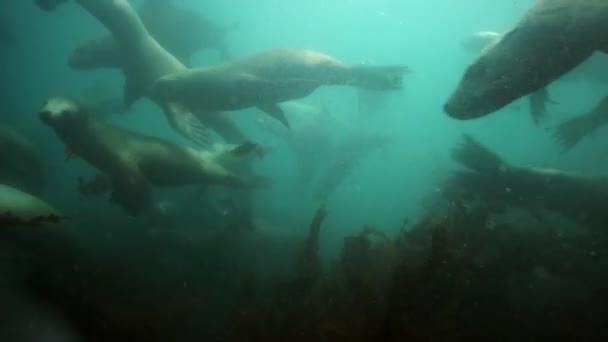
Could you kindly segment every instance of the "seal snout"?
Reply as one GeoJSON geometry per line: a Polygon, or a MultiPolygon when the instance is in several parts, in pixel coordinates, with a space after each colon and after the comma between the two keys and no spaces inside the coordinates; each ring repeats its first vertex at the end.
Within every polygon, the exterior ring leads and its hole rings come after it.
{"type": "Polygon", "coordinates": [[[73,116],[78,113],[78,107],[75,103],[68,99],[59,97],[51,97],[45,101],[38,113],[39,117],[45,124],[50,125],[57,121],[57,120],[73,116]]]}

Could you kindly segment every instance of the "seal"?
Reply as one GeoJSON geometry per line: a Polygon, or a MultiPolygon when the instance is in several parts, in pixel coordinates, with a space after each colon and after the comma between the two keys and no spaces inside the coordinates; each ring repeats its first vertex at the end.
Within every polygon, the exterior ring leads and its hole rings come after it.
{"type": "Polygon", "coordinates": [[[62,218],[57,210],[47,203],[39,198],[23,191],[5,184],[0,184],[0,227],[4,228],[8,227],[32,225],[38,225],[44,223],[55,223],[60,222],[62,218]]]}
{"type": "Polygon", "coordinates": [[[453,118],[462,119],[472,119],[487,115],[500,109],[516,99],[543,88],[587,59],[596,51],[606,51],[608,47],[608,2],[600,0],[539,0],[519,22],[516,26],[468,67],[458,86],[444,106],[444,111],[453,118]]]}
{"type": "Polygon", "coordinates": [[[129,214],[134,215],[151,204],[151,186],[173,187],[191,185],[220,185],[236,188],[253,188],[266,185],[265,178],[251,175],[241,175],[233,170],[238,168],[238,160],[253,151],[257,151],[257,145],[249,143],[231,149],[215,150],[200,150],[180,146],[174,143],[158,138],[137,133],[98,121],[76,102],[67,98],[55,97],[48,99],[39,112],[40,119],[54,130],[56,134],[70,152],[84,160],[110,178],[112,189],[111,199],[123,207],[129,214]],[[233,169],[227,169],[227,164],[233,169]]]}
{"type": "Polygon", "coordinates": [[[187,70],[160,77],[151,87],[152,96],[165,102],[182,105],[191,110],[213,111],[237,110],[255,106],[288,126],[288,122],[278,103],[305,97],[322,85],[346,85],[379,90],[396,90],[401,88],[403,74],[408,69],[404,66],[384,66],[350,65],[320,52],[302,49],[272,49],[262,51],[245,58],[218,65],[187,70]]]}
{"type": "Polygon", "coordinates": [[[17,187],[31,193],[39,194],[43,191],[46,181],[46,165],[41,153],[35,144],[25,136],[10,126],[0,124],[0,183],[17,187]]]}
{"type": "Polygon", "coordinates": [[[150,97],[163,111],[173,129],[196,143],[203,144],[209,143],[209,137],[201,121],[191,112],[186,110],[182,107],[165,103],[149,95],[147,90],[159,77],[186,69],[184,65],[174,56],[162,47],[149,33],[137,13],[126,0],[75,0],[79,5],[103,24],[111,33],[113,38],[120,47],[122,61],[120,64],[126,81],[124,89],[124,103],[127,108],[144,95],[150,97]]]}

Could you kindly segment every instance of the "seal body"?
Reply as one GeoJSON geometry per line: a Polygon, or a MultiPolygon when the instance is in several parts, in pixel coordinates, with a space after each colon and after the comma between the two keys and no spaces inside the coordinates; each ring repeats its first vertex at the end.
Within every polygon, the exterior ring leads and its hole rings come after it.
{"type": "Polygon", "coordinates": [[[528,12],[520,22],[501,39],[478,58],[466,71],[456,90],[444,106],[444,110],[452,117],[460,119],[470,119],[486,115],[503,107],[512,101],[542,88],[566,73],[591,56],[594,51],[608,49],[608,3],[601,0],[541,0],[528,12]]]}
{"type": "MultiPolygon", "coordinates": [[[[183,147],[171,142],[127,130],[95,120],[92,116],[87,115],[77,103],[65,98],[49,98],[39,113],[41,120],[52,128],[71,153],[83,159],[110,178],[112,186],[112,199],[123,206],[129,213],[134,214],[151,203],[150,186],[219,185],[240,188],[249,188],[261,185],[261,178],[242,176],[224,167],[226,155],[232,154],[232,150],[220,153],[183,147]]],[[[237,150],[236,154],[247,151],[245,147],[237,150]]]]}
{"type": "Polygon", "coordinates": [[[162,77],[156,81],[151,90],[154,97],[164,101],[182,104],[191,110],[215,111],[244,109],[250,107],[258,107],[287,125],[283,112],[276,104],[307,96],[321,85],[348,85],[371,89],[392,90],[401,88],[402,77],[407,67],[401,66],[359,66],[347,64],[325,54],[313,50],[291,49],[272,49],[259,52],[248,57],[219,65],[201,68],[195,68],[162,77]]]}

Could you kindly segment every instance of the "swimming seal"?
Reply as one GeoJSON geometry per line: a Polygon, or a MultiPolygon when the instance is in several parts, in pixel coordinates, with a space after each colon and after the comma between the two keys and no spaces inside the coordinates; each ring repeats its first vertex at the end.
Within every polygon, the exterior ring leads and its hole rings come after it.
{"type": "Polygon", "coordinates": [[[601,0],[539,0],[517,25],[469,66],[456,89],[444,106],[445,112],[452,117],[459,119],[471,119],[487,115],[503,107],[516,99],[543,88],[587,59],[597,50],[605,51],[608,47],[608,2],[601,0]]]}
{"type": "Polygon", "coordinates": [[[238,159],[257,149],[255,144],[245,144],[235,148],[222,150],[219,152],[182,147],[174,143],[158,138],[137,133],[95,120],[93,116],[89,115],[75,102],[66,98],[54,97],[48,99],[39,112],[40,119],[52,129],[71,153],[83,159],[110,178],[112,186],[112,200],[119,204],[129,213],[134,215],[151,204],[151,186],[163,186],[170,187],[190,185],[219,185],[238,188],[252,188],[266,185],[263,178],[250,175],[240,175],[224,166],[228,165],[237,170],[238,159]]]}
{"type": "Polygon", "coordinates": [[[152,85],[151,92],[153,97],[168,103],[176,103],[194,111],[200,110],[207,111],[237,110],[255,106],[288,126],[288,122],[278,103],[308,96],[321,85],[346,85],[379,90],[395,90],[401,88],[403,74],[408,69],[404,66],[382,66],[350,65],[317,51],[301,49],[271,49],[259,52],[248,57],[219,65],[185,70],[161,77],[152,85]]]}
{"type": "Polygon", "coordinates": [[[605,234],[608,223],[608,212],[605,204],[608,200],[608,177],[590,176],[559,170],[509,164],[470,136],[464,135],[463,142],[452,151],[452,157],[467,168],[453,173],[443,188],[449,201],[478,199],[486,206],[499,209],[511,207],[527,208],[536,216],[541,209],[553,211],[599,233],[605,234]]]}

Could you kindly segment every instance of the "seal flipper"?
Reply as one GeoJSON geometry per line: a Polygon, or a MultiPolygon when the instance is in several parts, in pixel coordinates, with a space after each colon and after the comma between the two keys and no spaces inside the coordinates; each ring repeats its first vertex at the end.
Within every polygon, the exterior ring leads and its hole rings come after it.
{"type": "Polygon", "coordinates": [[[257,107],[261,110],[268,114],[282,123],[285,127],[289,128],[290,127],[283,110],[276,104],[265,104],[263,105],[258,105],[257,107]]]}
{"type": "Polygon", "coordinates": [[[554,101],[551,97],[550,93],[548,92],[547,87],[544,87],[530,94],[529,99],[529,103],[530,113],[535,124],[538,125],[542,119],[546,116],[547,112],[546,107],[547,103],[552,104],[558,104],[558,102],[554,101]]]}
{"type": "Polygon", "coordinates": [[[491,175],[503,172],[510,167],[496,154],[488,149],[468,134],[463,134],[463,142],[456,148],[452,150],[452,158],[468,168],[469,169],[478,173],[491,175]]]}
{"type": "Polygon", "coordinates": [[[566,151],[578,144],[584,137],[590,134],[602,126],[608,123],[608,95],[591,111],[562,123],[558,126],[554,134],[555,139],[557,139],[561,145],[563,150],[566,151]]]}
{"type": "Polygon", "coordinates": [[[176,131],[196,144],[200,146],[208,146],[213,142],[208,131],[208,130],[198,117],[184,107],[176,103],[169,103],[162,106],[163,107],[163,111],[169,123],[176,131]]]}

